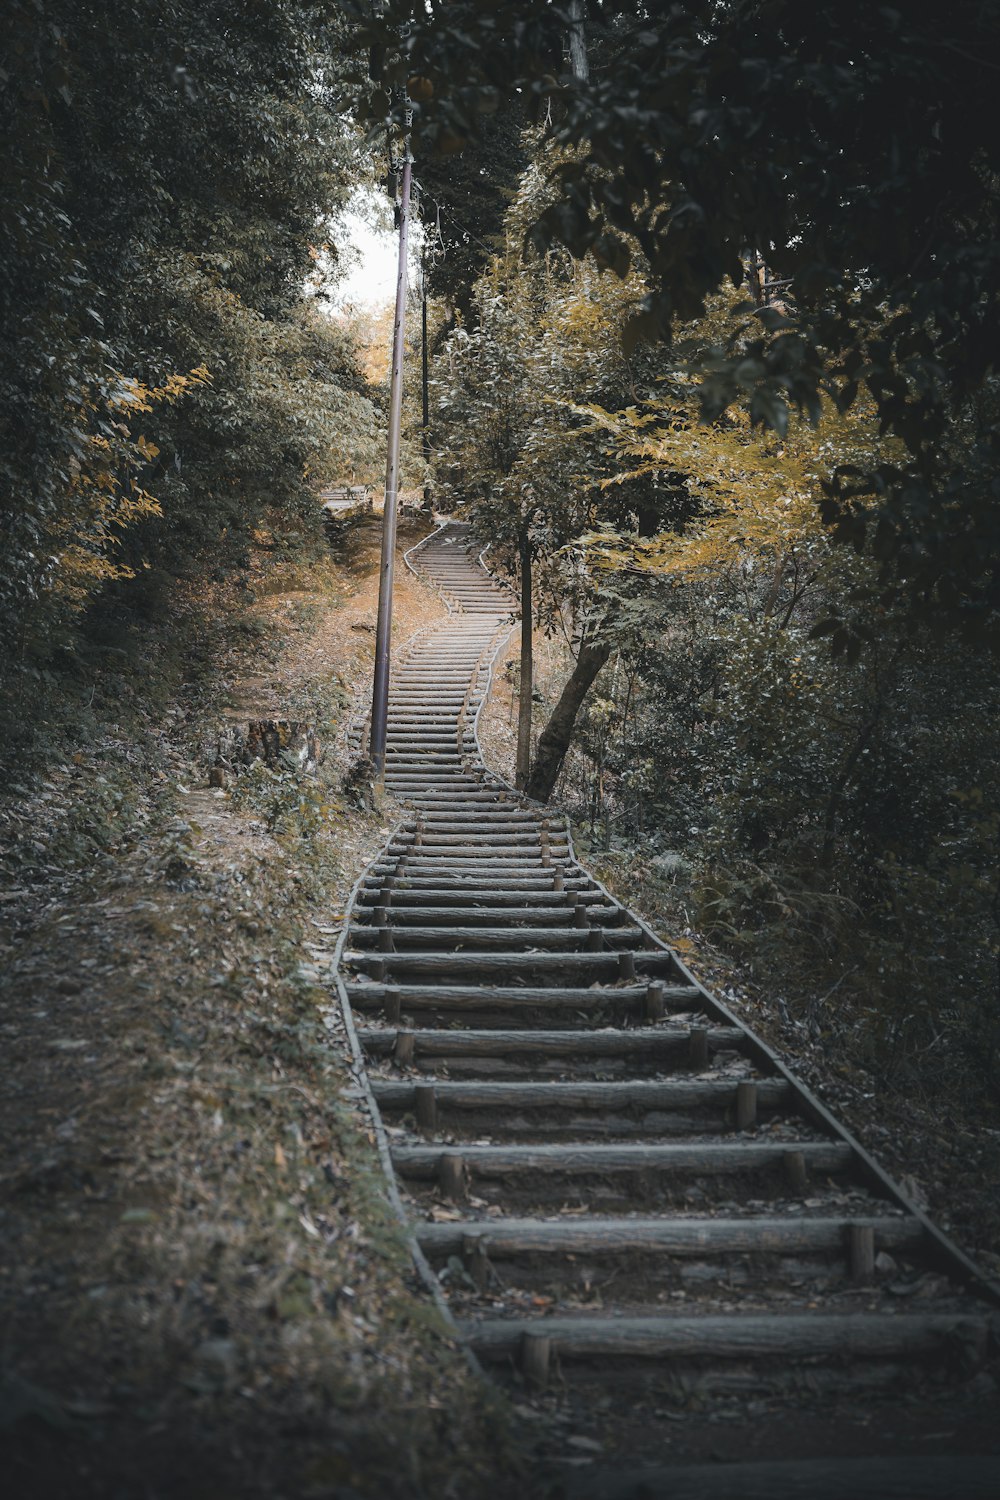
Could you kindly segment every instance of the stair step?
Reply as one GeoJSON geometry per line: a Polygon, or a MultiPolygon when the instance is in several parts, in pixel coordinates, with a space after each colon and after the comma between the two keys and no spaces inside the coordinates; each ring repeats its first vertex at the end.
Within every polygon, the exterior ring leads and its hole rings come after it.
{"type": "Polygon", "coordinates": [[[989,1332],[987,1320],[954,1313],[916,1314],[832,1313],[807,1314],[668,1316],[571,1316],[559,1314],[543,1318],[502,1318],[465,1321],[460,1327],[478,1356],[495,1361],[517,1353],[523,1336],[545,1336],[561,1359],[621,1357],[723,1359],[771,1358],[779,1360],[941,1358],[950,1344],[958,1343],[980,1361],[985,1358],[989,1332]]]}
{"type": "Polygon", "coordinates": [[[737,1139],[691,1143],[515,1143],[443,1145],[392,1145],[392,1160],[402,1176],[414,1179],[437,1179],[443,1155],[457,1152],[473,1176],[516,1176],[546,1174],[588,1177],[627,1172],[662,1172],[690,1177],[780,1171],[791,1153],[801,1154],[808,1173],[845,1173],[851,1165],[852,1153],[846,1143],[805,1141],[765,1142],[737,1139]]]}
{"type": "MultiPolygon", "coordinates": [[[[557,1081],[480,1081],[476,1082],[437,1080],[433,1084],[438,1105],[445,1108],[510,1110],[514,1109],[595,1110],[636,1108],[652,1111],[674,1111],[708,1109],[724,1110],[735,1100],[738,1080],[693,1078],[665,1080],[633,1079],[603,1082],[557,1081]]],[[[370,1086],[380,1107],[400,1111],[414,1108],[417,1100],[417,1089],[428,1086],[407,1082],[391,1082],[375,1078],[370,1086]]],[[[790,1086],[782,1079],[755,1079],[759,1110],[771,1112],[790,1102],[790,1086]]]]}
{"type": "Polygon", "coordinates": [[[573,1217],[551,1220],[527,1218],[474,1219],[416,1225],[419,1246],[436,1257],[461,1254],[464,1239],[469,1235],[479,1236],[481,1248],[489,1255],[581,1253],[607,1253],[629,1251],[655,1251],[673,1256],[696,1256],[716,1254],[757,1254],[780,1255],[814,1252],[837,1255],[848,1250],[851,1228],[871,1228],[877,1250],[898,1251],[917,1247],[923,1239],[923,1229],[916,1219],[902,1214],[894,1217],[807,1217],[803,1216],[724,1218],[573,1217]]]}
{"type": "MultiPolygon", "coordinates": [[[[551,1060],[562,1059],[635,1057],[665,1061],[687,1056],[691,1034],[690,1027],[647,1028],[628,1030],[542,1030],[528,1031],[505,1029],[464,1030],[446,1029],[358,1029],[360,1045],[373,1057],[392,1056],[399,1034],[413,1038],[414,1057],[431,1056],[442,1061],[494,1057],[551,1060]]],[[[734,1027],[707,1028],[707,1051],[740,1051],[745,1039],[742,1031],[734,1027]]]]}
{"type": "MultiPolygon", "coordinates": [[[[372,983],[357,984],[349,982],[346,987],[351,1001],[362,1008],[384,1003],[387,990],[399,996],[402,1010],[452,1010],[475,1007],[499,1011],[518,1011],[529,1008],[570,1008],[583,1012],[590,1010],[604,1011],[611,1004],[623,1007],[643,1005],[647,995],[647,985],[602,988],[578,987],[419,985],[372,983]]],[[[702,1006],[704,998],[695,986],[664,984],[664,1002],[667,1010],[683,1010],[702,1006]]]]}

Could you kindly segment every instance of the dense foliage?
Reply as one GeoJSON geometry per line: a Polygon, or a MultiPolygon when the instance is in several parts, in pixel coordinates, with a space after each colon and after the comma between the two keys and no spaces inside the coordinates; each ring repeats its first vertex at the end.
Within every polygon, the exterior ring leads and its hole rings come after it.
{"type": "Polygon", "coordinates": [[[0,524],[4,541],[0,585],[4,669],[8,676],[38,671],[75,617],[117,581],[135,575],[151,586],[237,562],[261,525],[285,542],[319,527],[309,482],[369,454],[379,425],[350,340],[308,303],[307,286],[329,218],[359,174],[358,147],[343,114],[345,90],[335,71],[343,31],[337,9],[305,0],[232,7],[175,0],[165,4],[15,0],[3,11],[0,110],[5,145],[0,223],[0,524]]]}
{"type": "Polygon", "coordinates": [[[761,426],[739,407],[703,422],[697,376],[720,348],[745,353],[749,339],[737,289],[727,283],[693,322],[675,325],[671,346],[624,348],[620,334],[644,290],[637,270],[622,280],[558,252],[514,251],[550,177],[541,159],[527,174],[508,218],[508,249],[491,262],[476,288],[474,326],[454,333],[437,361],[438,477],[448,495],[465,501],[499,564],[514,574],[522,560],[517,539],[527,533],[534,563],[536,620],[570,645],[567,687],[550,689],[551,720],[539,739],[530,789],[548,795],[537,768],[594,633],[604,649],[572,707],[579,722],[557,789],[605,847],[665,872],[691,920],[799,1000],[810,1025],[825,1032],[837,1016],[859,1026],[866,1054],[886,1067],[911,1062],[946,1037],[993,1078],[1000,1053],[997,995],[997,775],[991,740],[1000,704],[989,650],[943,633],[901,601],[885,601],[871,614],[880,561],[871,543],[857,551],[837,546],[822,512],[824,478],[833,468],[867,470],[906,462],[903,440],[885,433],[873,398],[861,392],[846,411],[824,396],[814,424],[793,416],[781,433],[761,426]]]}
{"type": "MultiPolygon", "coordinates": [[[[839,536],[861,548],[870,540],[881,566],[872,601],[899,593],[917,610],[959,624],[968,637],[996,638],[1000,621],[997,453],[1000,436],[995,402],[976,404],[1000,346],[1000,231],[996,215],[1000,137],[980,127],[991,116],[1000,43],[1000,10],[994,0],[965,0],[937,9],[869,5],[863,0],[813,8],[788,0],[690,0],[630,5],[594,0],[586,6],[591,61],[589,81],[572,75],[563,60],[569,8],[540,0],[455,0],[418,6],[393,0],[365,33],[383,52],[381,80],[410,87],[417,152],[452,152],[480,133],[480,122],[512,94],[527,99],[556,141],[574,148],[554,170],[555,195],[535,222],[537,244],[560,242],[624,274],[638,246],[650,281],[637,329],[669,337],[675,320],[692,321],[726,276],[742,281],[741,255],[754,246],[790,285],[798,316],[757,308],[739,350],[719,349],[702,369],[702,404],[711,417],[744,400],[753,418],[784,430],[790,407],[817,417],[823,393],[847,410],[864,389],[904,451],[866,471],[830,469],[821,501],[839,536]]],[[[371,109],[385,111],[385,95],[376,95],[371,109]]]]}

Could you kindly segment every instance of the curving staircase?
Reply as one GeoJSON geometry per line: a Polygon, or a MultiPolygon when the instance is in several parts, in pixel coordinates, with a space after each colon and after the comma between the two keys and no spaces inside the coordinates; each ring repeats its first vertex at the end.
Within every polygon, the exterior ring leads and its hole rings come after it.
{"type": "Polygon", "coordinates": [[[574,1389],[586,1400],[653,1413],[686,1392],[786,1392],[953,1391],[987,1364],[994,1332],[989,1291],[972,1266],[765,1046],[691,976],[677,957],[575,860],[564,818],[526,801],[482,767],[474,725],[496,653],[509,631],[511,598],[468,553],[466,528],[450,523],[422,544],[412,563],[447,599],[449,616],[414,642],[392,676],[386,784],[409,805],[408,816],[358,888],[343,958],[346,992],[367,1060],[369,1081],[419,1246],[438,1274],[457,1326],[479,1359],[522,1387],[574,1389]]]}

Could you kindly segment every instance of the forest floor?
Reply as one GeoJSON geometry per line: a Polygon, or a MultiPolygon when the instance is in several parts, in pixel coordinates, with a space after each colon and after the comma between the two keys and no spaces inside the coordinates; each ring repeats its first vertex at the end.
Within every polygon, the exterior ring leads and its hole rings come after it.
{"type": "MultiPolygon", "coordinates": [[[[554,798],[571,808],[576,853],[618,899],[638,913],[677,952],[699,980],[771,1046],[896,1179],[912,1199],[976,1261],[985,1276],[1000,1284],[1000,1108],[974,1080],[962,1050],[945,1039],[929,1053],[882,1066],[873,1061],[864,1016],[834,996],[816,997],[815,981],[789,951],[734,957],[698,929],[690,877],[699,855],[696,846],[682,851],[675,870],[666,872],[655,848],[604,818],[605,799],[593,820],[585,809],[594,780],[593,767],[575,750],[570,753],[554,798]]],[[[496,666],[494,690],[480,724],[484,753],[491,768],[513,781],[516,744],[516,694],[519,641],[517,631],[496,666]]],[[[535,643],[536,737],[571,667],[566,645],[555,637],[535,643]]]]}
{"type": "MultiPolygon", "coordinates": [[[[0,1105],[0,1411],[6,1494],[29,1500],[352,1496],[501,1495],[520,1487],[521,1459],[508,1439],[506,1408],[473,1380],[413,1277],[409,1255],[386,1201],[378,1159],[348,1071],[349,1055],[319,981],[352,883],[394,824],[397,808],[347,779],[346,725],[370,682],[377,583],[377,522],[348,531],[335,556],[310,567],[261,562],[240,588],[220,587],[210,600],[175,596],[169,624],[124,636],[60,703],[61,722],[43,723],[45,764],[13,780],[0,803],[0,1017],[5,1079],[0,1105]],[[327,750],[317,779],[256,766],[221,788],[208,785],[220,734],[255,717],[310,720],[327,750]]],[[[394,629],[399,641],[440,612],[438,598],[400,567],[394,629]]],[[[404,522],[403,546],[426,534],[426,521],[404,522]]]]}

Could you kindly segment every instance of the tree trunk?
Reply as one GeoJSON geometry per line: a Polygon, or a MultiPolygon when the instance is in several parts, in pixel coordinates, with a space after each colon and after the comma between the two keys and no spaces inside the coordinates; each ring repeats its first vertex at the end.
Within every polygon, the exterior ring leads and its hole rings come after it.
{"type": "Polygon", "coordinates": [[[589,65],[586,49],[585,16],[585,0],[570,0],[569,11],[569,46],[571,69],[574,78],[585,83],[589,80],[589,65]]]}
{"type": "Polygon", "coordinates": [[[522,790],[526,787],[530,773],[533,681],[533,648],[532,633],[533,615],[532,592],[532,564],[529,538],[525,530],[520,539],[521,596],[521,631],[518,730],[515,781],[516,787],[522,790]]]}
{"type": "Polygon", "coordinates": [[[540,738],[533,766],[525,788],[528,796],[545,803],[551,796],[570,742],[577,716],[591,685],[611,654],[612,644],[598,641],[582,646],[574,669],[540,738]]]}

